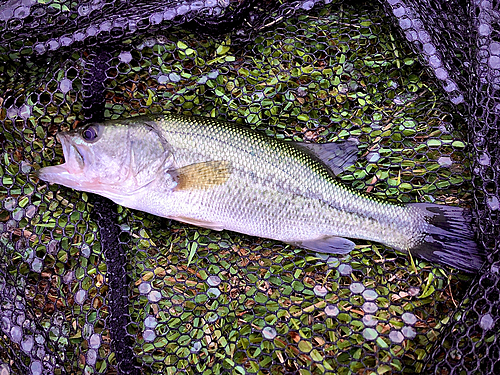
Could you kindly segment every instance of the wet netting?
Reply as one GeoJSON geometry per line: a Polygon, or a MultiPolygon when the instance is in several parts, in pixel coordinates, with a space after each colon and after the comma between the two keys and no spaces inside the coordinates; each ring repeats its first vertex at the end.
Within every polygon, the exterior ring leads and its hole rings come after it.
{"type": "Polygon", "coordinates": [[[137,0],[9,0],[0,3],[0,374],[413,374],[499,374],[499,216],[500,10],[498,0],[436,1],[421,0],[352,1],[160,0],[152,2],[137,0]],[[366,241],[356,241],[356,249],[347,255],[327,256],[270,240],[224,231],[213,231],[118,206],[107,199],[38,180],[36,170],[63,162],[63,152],[55,134],[89,121],[125,118],[141,114],[169,112],[192,116],[206,116],[245,125],[273,138],[321,143],[351,138],[359,140],[358,161],[337,177],[348,186],[394,202],[432,202],[472,208],[477,242],[489,253],[484,267],[475,275],[418,259],[366,241]]]}

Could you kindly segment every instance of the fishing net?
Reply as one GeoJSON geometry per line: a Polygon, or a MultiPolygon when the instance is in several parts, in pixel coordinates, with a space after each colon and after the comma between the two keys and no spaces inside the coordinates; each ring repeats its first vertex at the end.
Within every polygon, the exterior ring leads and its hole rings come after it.
{"type": "Polygon", "coordinates": [[[434,1],[389,0],[381,2],[213,0],[195,1],[87,0],[9,0],[0,2],[0,199],[0,374],[199,374],[384,374],[389,373],[500,374],[498,336],[499,276],[499,149],[498,126],[500,74],[499,5],[494,1],[434,1]],[[478,241],[490,255],[477,277],[407,256],[373,243],[358,240],[356,250],[346,256],[323,256],[274,241],[227,232],[214,232],[121,207],[104,198],[39,181],[33,171],[64,161],[55,134],[90,120],[116,119],[142,114],[163,112],[212,117],[240,123],[273,137],[296,141],[327,142],[350,138],[359,139],[359,160],[338,177],[343,183],[394,202],[435,202],[472,208],[478,241]]]}

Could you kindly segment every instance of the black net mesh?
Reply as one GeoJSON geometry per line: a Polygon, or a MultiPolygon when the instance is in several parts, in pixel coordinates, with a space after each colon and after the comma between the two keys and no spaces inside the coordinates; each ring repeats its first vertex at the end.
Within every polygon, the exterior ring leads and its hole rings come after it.
{"type": "Polygon", "coordinates": [[[398,373],[499,374],[498,315],[499,178],[498,97],[500,78],[499,4],[493,1],[447,2],[389,0],[385,2],[207,0],[203,1],[116,1],[10,0],[0,2],[0,159],[0,374],[128,373],[373,374],[398,373]],[[359,241],[356,250],[345,256],[322,256],[270,240],[202,229],[119,206],[104,198],[39,181],[33,171],[63,161],[62,150],[54,135],[89,120],[118,119],[140,114],[165,112],[205,116],[241,123],[273,137],[298,141],[325,142],[352,137],[360,140],[358,162],[338,177],[346,184],[388,200],[403,202],[439,202],[473,208],[478,240],[490,256],[477,277],[397,253],[377,244],[359,241]]]}

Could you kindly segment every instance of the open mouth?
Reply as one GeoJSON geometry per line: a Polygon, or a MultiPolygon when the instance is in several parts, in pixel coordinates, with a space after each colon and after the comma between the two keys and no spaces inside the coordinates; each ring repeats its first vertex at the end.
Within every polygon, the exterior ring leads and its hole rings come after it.
{"type": "MultiPolygon", "coordinates": [[[[62,145],[65,163],[59,165],[51,166],[43,168],[38,171],[38,177],[42,180],[55,183],[59,183],[65,185],[64,181],[70,179],[70,176],[83,173],[84,165],[84,158],[75,145],[71,141],[71,137],[69,133],[62,132],[57,135],[57,138],[62,145]]],[[[74,179],[72,179],[73,183],[74,179]]]]}

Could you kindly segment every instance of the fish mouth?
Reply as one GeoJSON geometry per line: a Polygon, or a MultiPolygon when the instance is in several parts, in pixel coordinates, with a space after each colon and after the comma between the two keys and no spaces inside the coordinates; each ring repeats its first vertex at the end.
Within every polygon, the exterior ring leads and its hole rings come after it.
{"type": "Polygon", "coordinates": [[[79,181],[83,173],[85,164],[83,156],[71,139],[71,135],[65,132],[57,134],[56,138],[62,145],[65,163],[58,165],[45,167],[37,171],[39,179],[52,183],[56,183],[67,186],[72,187],[80,185],[79,181]]]}

